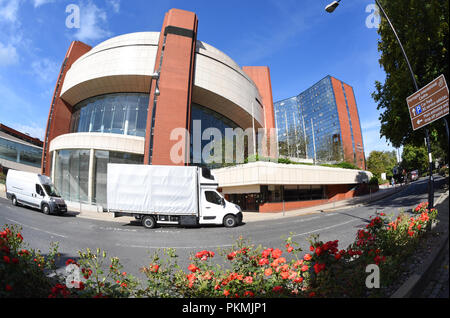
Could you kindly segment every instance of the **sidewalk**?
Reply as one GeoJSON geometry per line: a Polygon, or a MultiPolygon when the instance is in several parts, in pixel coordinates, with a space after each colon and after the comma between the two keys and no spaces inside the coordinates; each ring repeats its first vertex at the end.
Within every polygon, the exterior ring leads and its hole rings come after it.
{"type": "Polygon", "coordinates": [[[325,204],[302,209],[285,211],[286,212],[267,213],[247,212],[243,212],[244,217],[243,218],[244,222],[251,222],[267,220],[271,220],[302,215],[315,214],[325,212],[330,212],[339,209],[355,207],[363,205],[374,201],[379,200],[403,190],[408,186],[406,184],[401,186],[392,187],[381,189],[373,194],[369,194],[345,200],[343,200],[325,204]]]}
{"type": "Polygon", "coordinates": [[[449,292],[448,280],[449,278],[449,247],[448,243],[449,227],[449,192],[448,188],[436,201],[435,207],[438,211],[438,217],[439,222],[436,227],[432,230],[431,234],[408,260],[408,264],[404,268],[407,275],[403,282],[391,296],[391,298],[448,298],[449,292]]]}

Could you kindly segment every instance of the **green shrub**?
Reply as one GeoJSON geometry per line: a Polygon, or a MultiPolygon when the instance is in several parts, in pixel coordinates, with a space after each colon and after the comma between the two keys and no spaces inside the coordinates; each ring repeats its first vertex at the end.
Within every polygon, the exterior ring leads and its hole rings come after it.
{"type": "Polygon", "coordinates": [[[393,220],[388,218],[382,213],[377,213],[364,228],[357,231],[355,241],[345,249],[338,249],[338,240],[321,242],[318,235],[310,236],[309,249],[304,256],[298,254],[303,251],[296,242],[292,241],[292,233],[281,248],[268,248],[251,244],[241,238],[230,248],[218,251],[227,264],[222,266],[211,260],[217,255],[212,251],[204,250],[191,254],[189,266],[185,270],[178,266],[174,249],[164,250],[164,260],[159,255],[159,251],[154,254],[148,265],[141,268],[147,279],[143,283],[125,272],[117,257],[107,259],[106,253],[100,249],[81,251],[77,260],[67,260],[66,265],[78,270],[79,276],[60,277],[55,270],[53,279],[48,277],[48,270],[54,270],[56,251],[55,245],[47,258],[32,251],[23,249],[23,240],[18,228],[14,226],[5,226],[0,234],[0,297],[165,297],[188,298],[202,297],[206,298],[299,297],[367,297],[367,291],[372,296],[384,296],[383,292],[399,275],[402,269],[400,265],[415,249],[437,214],[437,210],[428,211],[426,203],[421,203],[415,210],[416,214],[412,217],[403,213],[393,220]],[[366,267],[370,264],[377,264],[383,274],[381,289],[371,291],[365,285],[367,275],[366,267]]]}

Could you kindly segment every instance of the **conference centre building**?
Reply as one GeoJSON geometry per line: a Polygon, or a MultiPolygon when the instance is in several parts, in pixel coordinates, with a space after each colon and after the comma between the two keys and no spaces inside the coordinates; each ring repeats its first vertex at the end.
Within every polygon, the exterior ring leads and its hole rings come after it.
{"type": "Polygon", "coordinates": [[[108,163],[167,165],[206,165],[202,153],[215,153],[223,144],[211,151],[203,150],[214,142],[217,135],[225,135],[228,129],[254,132],[245,138],[245,145],[254,145],[244,152],[246,158],[256,153],[256,142],[266,135],[263,143],[269,144],[263,155],[273,160],[249,162],[236,162],[221,165],[216,159],[212,172],[219,184],[220,190],[232,201],[241,205],[243,210],[265,212],[280,211],[280,201],[292,202],[290,208],[297,208],[345,198],[358,194],[359,185],[367,182],[371,174],[363,170],[340,169],[310,165],[277,164],[278,152],[275,117],[269,68],[265,66],[240,66],[219,49],[197,39],[198,21],[195,13],[177,9],[172,9],[166,13],[160,32],[140,32],[121,35],[107,40],[93,47],[79,41],[72,42],[62,62],[50,107],[42,154],[42,174],[50,176],[65,199],[70,202],[80,202],[95,206],[106,206],[106,180],[108,163]]]}

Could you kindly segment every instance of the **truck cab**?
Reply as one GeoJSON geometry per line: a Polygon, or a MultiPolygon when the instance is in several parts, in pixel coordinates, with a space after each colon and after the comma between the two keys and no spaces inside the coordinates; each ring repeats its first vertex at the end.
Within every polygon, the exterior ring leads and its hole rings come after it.
{"type": "Polygon", "coordinates": [[[218,188],[218,184],[207,168],[203,168],[200,178],[200,217],[199,224],[215,224],[222,223],[226,227],[234,227],[242,222],[242,213],[241,208],[237,205],[227,201],[217,189],[218,188]]]}

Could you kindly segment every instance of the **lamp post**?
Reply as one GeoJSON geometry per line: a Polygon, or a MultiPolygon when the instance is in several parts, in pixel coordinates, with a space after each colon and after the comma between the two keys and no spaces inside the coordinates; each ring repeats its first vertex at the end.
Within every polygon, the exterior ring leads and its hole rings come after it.
{"type": "MultiPolygon", "coordinates": [[[[434,202],[434,191],[433,166],[429,134],[428,128],[425,128],[425,135],[428,153],[429,163],[429,172],[428,191],[429,189],[428,197],[429,209],[433,208],[434,202]]],[[[414,84],[415,90],[418,91],[419,89],[417,82],[408,58],[401,42],[394,27],[386,13],[381,5],[378,0],[375,0],[376,4],[379,8],[383,14],[390,26],[392,30],[401,49],[406,62],[409,69],[410,74],[414,84]]],[[[325,10],[331,14],[338,6],[341,0],[333,2],[326,6],[325,10]]]]}

